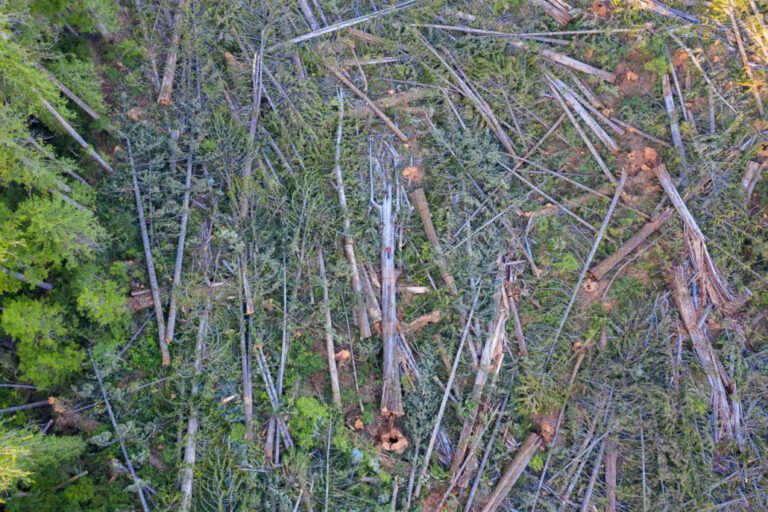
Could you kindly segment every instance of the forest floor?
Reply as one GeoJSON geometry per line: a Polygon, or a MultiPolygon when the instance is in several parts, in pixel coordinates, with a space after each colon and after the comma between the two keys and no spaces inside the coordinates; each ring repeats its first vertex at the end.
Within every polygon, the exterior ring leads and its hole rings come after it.
{"type": "MultiPolygon", "coordinates": [[[[768,119],[764,113],[768,51],[765,7],[751,1],[413,0],[401,2],[180,0],[123,5],[118,32],[89,41],[102,79],[112,128],[90,134],[116,171],[96,182],[100,215],[129,273],[130,339],[93,346],[93,357],[116,418],[116,433],[89,359],[81,376],[53,395],[63,406],[22,412],[16,421],[56,422],[51,433],[83,436],[89,448],[70,468],[73,477],[87,471],[95,489],[82,510],[139,510],[139,493],[150,510],[528,511],[768,510],[768,351],[768,187],[761,178],[768,166],[768,119]],[[140,482],[132,482],[118,437],[140,482]]],[[[2,404],[45,400],[45,390],[12,390],[2,404]]],[[[11,510],[26,510],[24,494],[8,500],[11,510]]]]}

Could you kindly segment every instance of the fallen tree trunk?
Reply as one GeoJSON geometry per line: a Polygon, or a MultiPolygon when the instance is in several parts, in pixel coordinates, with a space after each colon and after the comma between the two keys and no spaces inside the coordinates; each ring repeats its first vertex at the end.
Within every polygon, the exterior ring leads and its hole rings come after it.
{"type": "Polygon", "coordinates": [[[653,167],[653,171],[682,220],[685,227],[685,237],[692,262],[696,271],[700,287],[699,292],[702,299],[708,298],[719,309],[728,315],[734,312],[743,304],[744,299],[732,293],[727,282],[713,262],[706,245],[706,239],[676,188],[663,163],[653,167]]]}
{"type": "Polygon", "coordinates": [[[161,352],[163,366],[168,366],[170,363],[170,356],[167,344],[165,340],[165,324],[159,290],[147,228],[135,164],[132,152],[132,146],[130,140],[126,138],[131,170],[135,200],[139,221],[146,262],[147,266],[147,271],[153,298],[154,307],[158,328],[159,344],[161,352]]]}
{"type": "Polygon", "coordinates": [[[394,260],[395,246],[395,234],[392,184],[387,182],[385,196],[380,207],[382,228],[381,237],[380,259],[381,263],[381,297],[382,323],[381,327],[383,344],[384,361],[382,387],[381,414],[385,416],[395,417],[404,415],[398,360],[397,324],[396,307],[396,277],[394,260]]]}
{"type": "Polygon", "coordinates": [[[46,68],[39,64],[35,64],[35,67],[47,75],[50,81],[67,97],[76,104],[94,120],[98,120],[101,116],[90,107],[90,106],[63,83],[51,72],[46,68]]]}
{"type": "MultiPolygon", "coordinates": [[[[173,278],[171,290],[167,326],[165,340],[169,345],[173,341],[177,311],[177,304],[179,289],[181,285],[181,275],[184,255],[184,251],[189,213],[189,207],[192,184],[193,158],[190,152],[187,161],[187,166],[185,182],[185,187],[182,205],[182,213],[173,278]]],[[[175,173],[175,157],[172,161],[171,171],[175,173]]]]}
{"type": "Polygon", "coordinates": [[[482,510],[482,512],[495,512],[502,504],[507,495],[524,471],[531,459],[544,444],[544,439],[538,433],[530,432],[518,451],[514,458],[506,468],[503,474],[497,483],[495,488],[482,510]]]}
{"type": "Polygon", "coordinates": [[[343,217],[344,241],[344,250],[350,269],[351,282],[356,301],[356,310],[359,330],[361,338],[367,338],[371,336],[371,332],[361,280],[351,232],[351,222],[347,203],[341,164],[341,144],[343,132],[344,103],[343,94],[339,93],[339,120],[337,130],[335,158],[335,169],[336,186],[343,217]]]}
{"type": "Polygon", "coordinates": [[[190,414],[188,419],[184,455],[184,465],[181,470],[180,487],[182,496],[180,508],[181,512],[188,512],[191,508],[193,490],[194,466],[196,458],[197,436],[199,428],[199,408],[198,401],[200,390],[200,384],[199,380],[202,373],[202,362],[206,336],[208,328],[208,319],[211,305],[207,304],[199,323],[195,351],[194,372],[191,396],[190,414]]]}
{"type": "Polygon", "coordinates": [[[743,419],[741,415],[741,404],[734,395],[737,386],[729,377],[702,326],[700,321],[701,311],[695,307],[689,285],[689,274],[683,266],[677,266],[672,270],[671,279],[673,295],[685,327],[691,339],[694,350],[701,364],[710,385],[715,425],[715,442],[726,439],[735,439],[740,448],[743,444],[742,429],[743,419]]]}
{"type": "Polygon", "coordinates": [[[95,149],[80,136],[77,132],[46,99],[40,98],[40,100],[45,107],[49,112],[69,135],[74,138],[77,142],[96,163],[108,174],[113,174],[113,169],[95,149]]]}
{"type": "Polygon", "coordinates": [[[187,0],[179,0],[174,20],[174,26],[169,48],[166,58],[166,62],[159,95],[158,100],[158,104],[166,106],[172,104],[172,97],[180,40],[183,32],[185,11],[186,9],[187,0]]]}
{"type": "Polygon", "coordinates": [[[507,281],[506,261],[503,256],[498,259],[499,270],[498,275],[499,285],[494,297],[494,301],[496,309],[494,318],[489,327],[488,336],[482,350],[470,400],[470,409],[466,416],[451,466],[451,473],[454,477],[460,466],[464,461],[468,447],[473,436],[484,390],[490,376],[497,373],[500,368],[503,357],[503,348],[506,338],[506,324],[510,311],[509,304],[505,288],[507,281]]]}
{"type": "Polygon", "coordinates": [[[329,374],[334,405],[335,404],[340,410],[342,406],[338,373],[335,357],[334,335],[333,328],[329,292],[329,286],[322,250],[318,242],[317,252],[318,266],[323,292],[323,300],[324,328],[326,340],[326,353],[329,369],[329,374]]]}

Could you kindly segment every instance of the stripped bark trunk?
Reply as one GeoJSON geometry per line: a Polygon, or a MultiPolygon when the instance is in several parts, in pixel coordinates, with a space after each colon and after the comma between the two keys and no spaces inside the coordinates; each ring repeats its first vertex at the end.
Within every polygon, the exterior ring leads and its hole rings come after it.
{"type": "Polygon", "coordinates": [[[470,400],[471,407],[465,419],[451,466],[451,475],[454,475],[464,460],[475,429],[483,392],[490,376],[499,371],[503,357],[503,348],[506,337],[506,324],[510,311],[509,304],[505,288],[508,281],[504,256],[498,259],[499,270],[498,275],[500,282],[494,298],[496,310],[494,318],[489,327],[489,333],[482,350],[470,400]]]}
{"type": "Polygon", "coordinates": [[[138,215],[147,268],[148,277],[152,294],[156,319],[158,328],[159,344],[161,352],[163,366],[168,366],[170,363],[170,356],[167,344],[165,340],[165,324],[160,295],[148,233],[137,175],[136,168],[132,152],[132,146],[130,140],[126,138],[131,170],[135,201],[138,215]]]}
{"type": "Polygon", "coordinates": [[[395,254],[395,234],[393,204],[393,192],[391,183],[387,183],[385,195],[380,209],[382,226],[380,255],[381,265],[381,290],[382,332],[384,358],[382,393],[381,405],[380,410],[382,415],[393,417],[404,415],[398,360],[397,324],[396,307],[396,278],[394,258],[395,254]]]}
{"type": "Polygon", "coordinates": [[[482,510],[482,512],[495,512],[502,504],[507,495],[524,471],[531,459],[544,444],[543,438],[535,432],[530,432],[518,451],[514,458],[506,468],[503,474],[497,483],[495,488],[482,510]]]}
{"type": "Polygon", "coordinates": [[[343,217],[344,241],[344,250],[350,269],[351,282],[356,301],[356,310],[359,330],[361,338],[367,338],[371,336],[370,326],[366,308],[366,303],[361,282],[359,270],[354,248],[354,242],[351,232],[351,222],[347,203],[341,164],[341,144],[343,132],[344,103],[343,94],[339,93],[339,118],[336,141],[335,162],[335,176],[338,195],[343,217]]]}
{"type": "Polygon", "coordinates": [[[695,307],[689,285],[689,274],[682,265],[673,269],[671,277],[673,295],[677,304],[681,317],[691,339],[694,350],[706,375],[711,389],[713,409],[716,427],[715,432],[715,442],[727,439],[735,439],[739,447],[743,446],[741,404],[735,394],[736,386],[725,370],[714,348],[711,344],[700,322],[701,311],[695,307]]]}
{"type": "Polygon", "coordinates": [[[195,352],[194,373],[191,394],[191,402],[186,435],[184,457],[184,464],[182,468],[180,478],[181,482],[180,487],[182,496],[180,510],[184,512],[191,510],[193,491],[194,467],[196,458],[197,436],[199,428],[199,410],[198,399],[200,391],[200,379],[202,372],[202,362],[208,325],[208,320],[210,312],[210,304],[207,304],[199,322],[195,352]]]}
{"type": "Polygon", "coordinates": [[[332,392],[333,401],[336,406],[340,408],[342,407],[337,367],[335,357],[334,335],[333,328],[329,292],[329,287],[322,250],[318,242],[317,252],[318,266],[323,292],[323,301],[324,327],[326,339],[326,353],[329,369],[329,374],[332,392]]]}
{"type": "Polygon", "coordinates": [[[75,139],[76,141],[95,162],[108,174],[113,174],[113,169],[97,151],[78,134],[75,130],[48,101],[41,97],[40,100],[48,111],[69,135],[75,139]]]}
{"type": "MultiPolygon", "coordinates": [[[[182,205],[182,214],[176,256],[170,300],[166,333],[166,343],[172,343],[174,334],[175,324],[177,313],[177,304],[179,289],[181,285],[181,275],[183,262],[185,242],[189,215],[189,206],[192,183],[193,159],[191,151],[187,160],[187,166],[185,182],[185,188],[182,205]]],[[[175,165],[172,165],[172,171],[175,172],[175,165]]]]}
{"type": "Polygon", "coordinates": [[[179,47],[184,25],[184,19],[187,0],[179,0],[176,12],[174,18],[174,26],[169,48],[166,58],[165,67],[158,99],[158,104],[166,106],[172,104],[172,97],[179,47]]]}

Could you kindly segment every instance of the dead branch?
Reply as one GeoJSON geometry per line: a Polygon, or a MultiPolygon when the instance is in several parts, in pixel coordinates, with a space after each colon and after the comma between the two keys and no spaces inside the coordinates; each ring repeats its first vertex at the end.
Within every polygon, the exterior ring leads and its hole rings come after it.
{"type": "Polygon", "coordinates": [[[130,139],[126,139],[131,170],[135,200],[139,221],[146,262],[149,281],[153,299],[155,314],[158,328],[159,344],[161,352],[163,366],[168,366],[170,363],[170,356],[167,344],[165,340],[165,324],[160,295],[148,233],[137,175],[135,163],[133,157],[130,139]]]}
{"type": "Polygon", "coordinates": [[[23,274],[0,266],[0,272],[1,272],[20,281],[33,285],[39,288],[47,291],[51,291],[54,287],[53,285],[46,282],[32,282],[26,278],[23,274]]]}
{"type": "Polygon", "coordinates": [[[534,0],[534,3],[542,7],[545,12],[554,19],[562,26],[566,26],[572,19],[570,12],[573,8],[561,0],[534,0]]]}
{"type": "Polygon", "coordinates": [[[17,406],[13,406],[6,408],[0,409],[0,415],[5,414],[14,413],[19,411],[28,410],[41,407],[48,406],[52,405],[56,400],[52,397],[47,398],[49,399],[29,403],[17,406]]]}
{"type": "Polygon", "coordinates": [[[179,46],[184,26],[184,20],[187,0],[179,0],[174,18],[174,26],[169,48],[167,53],[165,67],[158,99],[158,104],[166,106],[172,104],[172,98],[175,74],[176,70],[179,46]]]}
{"type": "Polygon", "coordinates": [[[348,20],[341,21],[313,31],[270,46],[267,50],[272,51],[284,46],[300,43],[320,36],[338,31],[367,21],[378,17],[393,13],[417,3],[416,0],[406,0],[399,4],[348,20]]]}
{"type": "Polygon", "coordinates": [[[606,496],[606,512],[617,512],[616,494],[617,472],[617,467],[618,453],[615,445],[609,438],[606,450],[605,461],[605,474],[606,496]]]}
{"type": "Polygon", "coordinates": [[[658,0],[630,0],[638,8],[652,11],[667,17],[673,17],[694,24],[698,24],[700,23],[699,19],[692,15],[683,11],[670,7],[658,0]]]}
{"type": "Polygon", "coordinates": [[[507,294],[505,288],[508,282],[509,276],[506,266],[506,257],[502,256],[498,261],[498,275],[499,285],[494,297],[494,302],[496,310],[494,318],[489,327],[489,332],[482,350],[469,404],[472,404],[465,418],[462,429],[451,466],[451,474],[454,478],[459,467],[465,460],[467,449],[473,436],[473,432],[477,427],[476,422],[484,390],[490,376],[496,374],[501,366],[504,352],[503,348],[506,341],[506,323],[508,319],[510,310],[507,294]]]}
{"type": "Polygon", "coordinates": [[[324,326],[326,341],[326,352],[329,369],[329,374],[332,391],[333,401],[336,406],[341,408],[342,406],[338,373],[335,357],[334,334],[332,322],[329,292],[329,287],[322,250],[318,242],[317,251],[318,266],[323,292],[323,309],[325,321],[324,326]]]}
{"type": "Polygon", "coordinates": [[[553,350],[562,331],[580,290],[585,277],[588,271],[592,261],[611,219],[614,210],[618,202],[626,182],[627,174],[626,170],[623,170],[613,198],[599,231],[594,241],[591,249],[577,282],[565,311],[556,331],[550,352],[553,350]]]}
{"type": "Polygon", "coordinates": [[[668,75],[664,74],[662,77],[662,82],[665,106],[670,122],[670,127],[675,148],[680,156],[683,169],[687,168],[687,160],[678,123],[677,115],[668,75]]]}

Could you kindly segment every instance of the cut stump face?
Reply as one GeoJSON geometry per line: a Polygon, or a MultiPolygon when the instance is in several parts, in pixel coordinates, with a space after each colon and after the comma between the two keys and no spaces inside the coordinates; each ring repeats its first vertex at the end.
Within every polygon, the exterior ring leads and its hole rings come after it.
{"type": "Polygon", "coordinates": [[[390,451],[400,454],[404,453],[409,445],[409,441],[399,429],[394,427],[382,434],[381,439],[380,446],[383,450],[390,451]]]}

